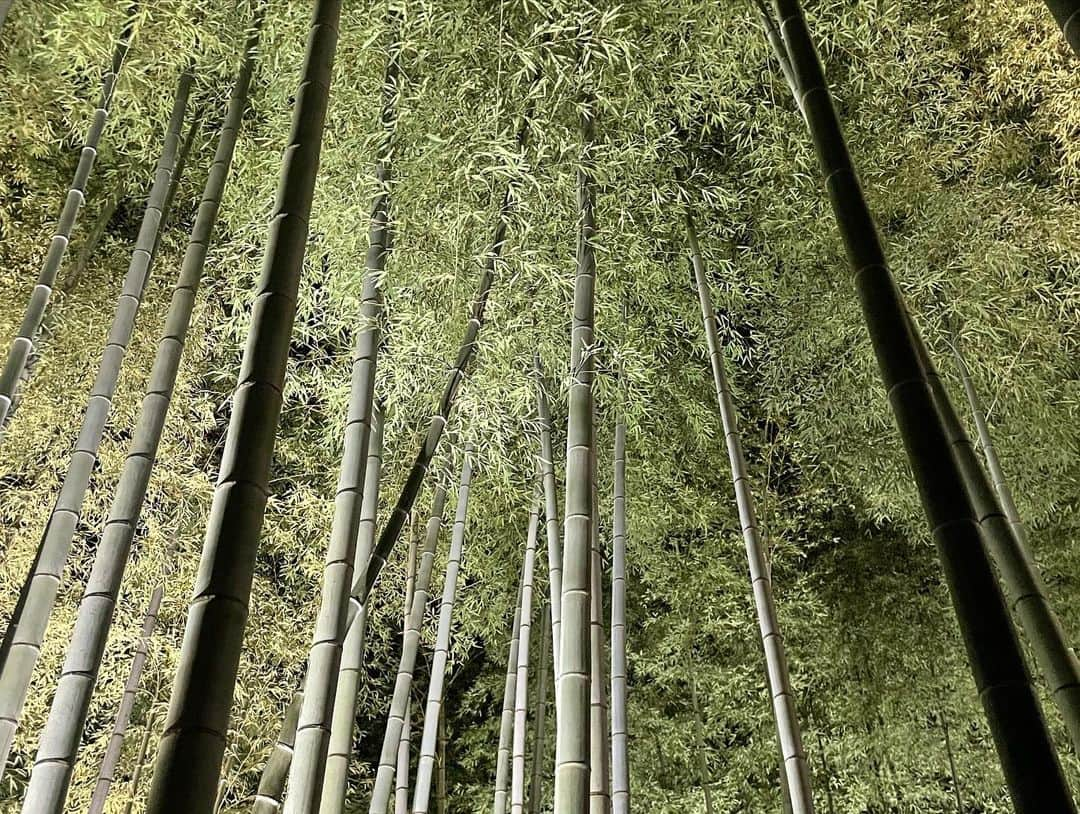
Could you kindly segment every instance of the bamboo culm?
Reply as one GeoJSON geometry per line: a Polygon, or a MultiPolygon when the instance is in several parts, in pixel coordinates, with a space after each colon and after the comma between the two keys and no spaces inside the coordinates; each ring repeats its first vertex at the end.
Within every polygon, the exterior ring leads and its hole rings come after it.
{"type": "Polygon", "coordinates": [[[706,814],[713,814],[713,808],[711,794],[711,780],[708,767],[703,718],[698,695],[696,682],[691,676],[691,697],[694,714],[697,758],[699,778],[699,782],[704,794],[705,810],[706,814]]]}
{"type": "MultiPolygon", "coordinates": [[[[364,608],[352,621],[344,639],[338,681],[336,686],[330,737],[320,810],[324,814],[340,814],[344,811],[356,709],[364,653],[367,612],[364,608]]],[[[384,431],[384,415],[377,403],[372,416],[372,428],[368,451],[361,513],[354,562],[354,566],[359,569],[365,565],[373,547],[378,510],[384,431]]]]}
{"type": "Polygon", "coordinates": [[[524,580],[524,561],[519,581],[515,609],[508,648],[508,655],[496,758],[496,769],[493,804],[493,814],[507,814],[509,807],[509,787],[514,718],[519,640],[522,616],[521,608],[524,580]]]}
{"type": "Polygon", "coordinates": [[[532,768],[528,805],[529,814],[540,814],[542,805],[544,768],[546,757],[545,743],[547,698],[547,677],[550,666],[550,656],[552,648],[550,607],[546,603],[541,611],[542,625],[540,641],[540,655],[537,672],[536,690],[534,700],[534,728],[532,768]]]}
{"type": "Polygon", "coordinates": [[[562,548],[560,536],[557,487],[554,469],[554,457],[552,437],[552,423],[546,387],[546,379],[539,354],[535,358],[538,416],[540,428],[540,448],[539,463],[544,492],[544,513],[547,544],[549,599],[551,620],[552,652],[555,676],[556,708],[558,708],[558,679],[560,664],[560,656],[562,569],[562,548]]]}
{"type": "Polygon", "coordinates": [[[370,440],[377,358],[381,335],[382,301],[379,287],[390,248],[390,170],[395,102],[400,71],[398,37],[400,8],[392,2],[388,13],[390,36],[383,82],[381,116],[385,144],[375,169],[379,187],[372,209],[360,308],[362,328],[357,335],[352,359],[351,390],[329,545],[324,570],[321,603],[310,652],[294,758],[291,768],[285,814],[314,814],[320,810],[343,643],[350,625],[350,599],[356,574],[354,561],[362,504],[367,456],[370,440]]]}
{"type": "Polygon", "coordinates": [[[441,714],[439,722],[438,749],[438,759],[435,788],[436,804],[435,808],[436,814],[446,814],[447,802],[447,779],[446,770],[448,738],[445,711],[445,704],[441,709],[441,714]]]}
{"type": "Polygon", "coordinates": [[[123,812],[123,814],[131,814],[137,796],[149,746],[150,739],[154,732],[154,726],[156,719],[151,711],[147,718],[137,752],[123,812]]]}
{"type": "Polygon", "coordinates": [[[394,810],[395,814],[409,814],[409,783],[412,730],[412,702],[411,697],[407,702],[400,736],[397,749],[395,781],[394,810]]]}
{"type": "Polygon", "coordinates": [[[435,648],[431,664],[428,694],[423,721],[423,728],[412,805],[412,814],[428,814],[435,769],[440,723],[442,719],[451,632],[457,585],[464,545],[468,503],[472,477],[472,446],[466,446],[460,478],[454,522],[441,600],[435,648]]]}
{"type": "Polygon", "coordinates": [[[114,724],[99,771],[98,777],[87,814],[103,814],[106,801],[121,757],[122,749],[148,653],[149,642],[155,630],[164,590],[160,585],[154,589],[144,616],[140,638],[125,686],[114,724]]]}
{"type": "Polygon", "coordinates": [[[420,629],[428,599],[435,553],[446,500],[446,488],[440,484],[436,489],[412,600],[408,620],[403,630],[402,647],[394,689],[388,716],[369,810],[371,814],[384,814],[392,792],[396,767],[396,757],[404,721],[406,707],[410,699],[413,675],[419,652],[420,629]]]}
{"type": "Polygon", "coordinates": [[[846,247],[858,294],[880,369],[919,490],[965,642],[976,686],[988,720],[1017,813],[1076,812],[1025,666],[1016,635],[982,541],[975,514],[915,348],[919,339],[911,334],[902,297],[891,275],[875,224],[850,157],[824,74],[798,0],[773,0],[829,196],[846,247]]]}
{"type": "Polygon", "coordinates": [[[605,634],[603,624],[603,570],[600,543],[599,515],[595,447],[592,462],[593,511],[592,516],[590,579],[590,811],[594,814],[611,814],[610,783],[610,767],[611,749],[605,654],[605,634]]]}
{"type": "Polygon", "coordinates": [[[613,814],[630,814],[630,791],[628,745],[627,700],[626,601],[626,542],[627,530],[625,476],[626,454],[626,427],[624,418],[620,414],[615,427],[611,591],[611,801],[613,814]]]}
{"type": "Polygon", "coordinates": [[[514,814],[525,814],[526,794],[526,755],[529,670],[534,591],[535,563],[539,527],[540,497],[538,493],[531,509],[528,522],[522,576],[521,605],[515,682],[511,755],[510,810],[514,814]]]}
{"type": "MultiPolygon", "coordinates": [[[[967,375],[965,381],[979,433],[990,464],[992,478],[987,477],[975,449],[950,401],[946,390],[924,344],[920,341],[917,346],[922,366],[943,422],[946,435],[953,448],[989,552],[995,562],[1008,598],[1034,651],[1036,662],[1064,719],[1074,750],[1080,755],[1080,664],[1068,643],[1059,619],[1049,602],[1045,585],[1040,571],[1032,559],[1014,503],[993,449],[979,400],[967,375]],[[1008,502],[1001,500],[1002,486],[1008,502]]],[[[920,336],[912,322],[911,329],[913,336],[920,336]]]]}
{"type": "Polygon", "coordinates": [[[61,810],[77,755],[77,749],[112,621],[114,610],[168,414],[196,298],[247,101],[265,6],[259,6],[250,28],[201,203],[173,294],[133,436],[80,608],[38,758],[45,772],[38,786],[45,795],[35,794],[34,768],[26,802],[35,801],[35,811],[61,810]]]}
{"type": "MultiPolygon", "coordinates": [[[[150,271],[150,254],[160,221],[161,206],[172,172],[181,128],[193,79],[191,72],[185,70],[180,79],[164,141],[137,238],[77,438],[61,487],[39,545],[33,569],[27,578],[24,607],[9,621],[10,646],[0,667],[0,774],[6,764],[72,543],[111,408],[126,350],[133,334],[136,316],[150,271]]],[[[61,721],[50,714],[39,757],[47,760],[69,752],[65,744],[51,739],[61,721]]],[[[42,807],[28,810],[50,811],[49,795],[39,797],[46,774],[63,773],[58,762],[32,783],[26,799],[40,802],[42,807]]],[[[66,780],[61,783],[66,793],[66,780]]]]}
{"type": "Polygon", "coordinates": [[[794,814],[813,814],[813,804],[810,773],[805,754],[784,645],[777,616],[770,572],[762,542],[733,400],[727,377],[717,322],[709,290],[706,266],[700,250],[692,216],[687,212],[686,227],[694,274],[724,434],[751,579],[751,585],[766,664],[766,673],[791,805],[794,814]]]}
{"type": "Polygon", "coordinates": [[[0,377],[0,434],[4,429],[13,400],[27,362],[34,349],[34,343],[71,238],[81,207],[85,200],[86,187],[96,159],[100,140],[106,124],[121,69],[125,61],[133,37],[136,21],[137,7],[133,5],[114,51],[110,68],[103,76],[99,100],[77,164],[72,183],[67,193],[47,254],[33,290],[17,335],[8,351],[0,377]]]}
{"type": "Polygon", "coordinates": [[[569,393],[561,603],[560,670],[558,677],[556,759],[554,799],[554,814],[582,814],[589,810],[590,786],[590,743],[582,734],[589,731],[591,654],[590,639],[590,585],[593,500],[592,455],[594,446],[593,401],[594,358],[591,349],[594,339],[594,295],[596,268],[593,240],[596,231],[594,210],[594,183],[590,173],[594,123],[588,106],[582,117],[583,154],[577,182],[580,215],[571,343],[571,381],[569,393]]]}
{"type": "Polygon", "coordinates": [[[293,753],[295,738],[303,695],[297,691],[286,709],[277,740],[264,767],[252,808],[252,814],[277,814],[280,810],[293,753]]]}
{"type": "Polygon", "coordinates": [[[257,286],[247,342],[232,403],[232,411],[175,681],[149,798],[147,814],[208,814],[214,801],[241,652],[258,544],[269,491],[269,476],[281,406],[286,366],[304,257],[338,33],[341,0],[315,0],[302,73],[265,248],[263,270],[257,286]]]}
{"type": "Polygon", "coordinates": [[[1066,41],[1076,55],[1080,57],[1080,0],[1046,0],[1046,4],[1063,32],[1066,41]]]}

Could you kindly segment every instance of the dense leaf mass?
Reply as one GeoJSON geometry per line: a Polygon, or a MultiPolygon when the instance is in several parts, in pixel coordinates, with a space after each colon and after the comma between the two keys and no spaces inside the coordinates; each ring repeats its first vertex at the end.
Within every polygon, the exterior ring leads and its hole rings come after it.
{"type": "MultiPolygon", "coordinates": [[[[727,351],[821,811],[955,812],[944,734],[948,727],[966,811],[1010,811],[938,566],[878,375],[803,122],[769,50],[753,4],[736,0],[640,0],[622,5],[518,0],[407,1],[404,16],[392,194],[393,248],[382,283],[388,315],[375,392],[388,406],[382,511],[392,505],[452,366],[505,184],[514,182],[517,201],[479,345],[432,474],[449,485],[466,442],[476,447],[476,470],[451,649],[448,706],[450,812],[480,812],[490,805],[503,671],[538,451],[533,352],[548,368],[558,451],[564,436],[576,227],[579,90],[597,93],[597,416],[603,545],[610,550],[611,454],[617,410],[627,414],[629,721],[634,806],[649,812],[703,811],[696,750],[703,747],[719,811],[779,811],[777,753],[737,518],[682,231],[682,206],[695,205],[727,351]],[[703,701],[704,747],[694,738],[690,675],[703,701]],[[523,159],[515,146],[516,120],[530,110],[532,137],[523,159]]],[[[990,414],[991,428],[1065,629],[1080,634],[1080,72],[1043,2],[817,2],[806,11],[899,283],[959,406],[964,403],[946,341],[955,330],[990,414]]],[[[0,799],[2,811],[17,810],[133,422],[253,7],[233,0],[147,0],[142,9],[88,196],[31,371],[0,447],[0,615],[10,614],[65,466],[132,246],[179,73],[193,57],[198,75],[191,105],[204,114],[123,372],[117,401],[0,799]]],[[[307,654],[332,513],[372,196],[386,36],[385,3],[354,0],[345,9],[273,475],[228,749],[224,810],[246,811],[307,654]]],[[[124,800],[142,727],[162,721],[199,554],[306,36],[309,3],[271,0],[252,93],[176,394],[121,597],[68,805],[85,811],[137,639],[142,612],[175,544],[175,561],[112,803],[124,800]]],[[[0,36],[0,264],[0,338],[14,336],[68,183],[127,4],[88,0],[17,0],[0,36]]],[[[352,802],[366,806],[400,644],[404,557],[398,551],[381,579],[368,629],[369,671],[361,694],[352,802]]],[[[1074,788],[1080,773],[1052,704],[1045,707],[1074,788]]],[[[429,609],[416,696],[425,691],[438,602],[429,609]]]]}

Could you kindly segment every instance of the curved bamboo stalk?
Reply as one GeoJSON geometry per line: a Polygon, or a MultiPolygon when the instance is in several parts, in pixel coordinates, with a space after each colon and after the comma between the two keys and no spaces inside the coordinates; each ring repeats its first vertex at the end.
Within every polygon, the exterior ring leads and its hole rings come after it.
{"type": "Polygon", "coordinates": [[[433,506],[429,521],[414,594],[411,601],[408,621],[403,632],[402,650],[392,699],[389,711],[369,810],[371,814],[385,814],[394,785],[396,757],[404,723],[406,708],[409,702],[414,670],[419,651],[420,629],[428,599],[435,551],[441,526],[446,497],[446,488],[440,484],[436,489],[433,506]]]}
{"type": "Polygon", "coordinates": [[[546,379],[539,354],[535,358],[538,415],[540,427],[540,451],[539,462],[544,492],[544,508],[548,563],[549,603],[551,619],[552,653],[555,673],[556,709],[558,708],[558,681],[560,657],[562,569],[562,549],[560,537],[557,487],[554,469],[554,458],[552,438],[552,423],[546,388],[546,379]]]}
{"type": "Polygon", "coordinates": [[[1065,39],[1076,55],[1080,57],[1080,0],[1046,0],[1046,4],[1063,32],[1065,39]]]}
{"type": "Polygon", "coordinates": [[[389,197],[390,167],[395,101],[400,71],[398,37],[400,10],[391,2],[389,12],[390,41],[383,82],[381,116],[385,132],[385,148],[375,167],[379,188],[373,205],[360,309],[362,328],[356,338],[352,364],[351,390],[329,547],[324,568],[322,598],[310,652],[294,759],[290,770],[289,793],[285,806],[285,814],[312,814],[319,811],[323,790],[343,643],[349,627],[351,589],[356,575],[354,563],[371,426],[377,358],[381,334],[382,301],[379,286],[390,248],[389,197]]]}
{"type": "MultiPolygon", "coordinates": [[[[87,403],[79,433],[61,488],[41,539],[32,572],[27,577],[25,607],[9,623],[11,645],[0,668],[0,776],[5,767],[60,584],[112,404],[126,350],[134,331],[135,319],[150,271],[150,253],[160,221],[161,207],[174,164],[184,114],[193,79],[189,69],[182,74],[133,253],[116,307],[95,380],[87,403]]],[[[64,743],[52,742],[48,725],[39,752],[42,767],[26,798],[42,805],[37,811],[48,811],[50,795],[40,796],[45,775],[64,774],[61,763],[51,761],[67,751],[64,743]]],[[[54,732],[60,720],[54,720],[51,728],[54,732]]],[[[67,780],[61,782],[66,793],[67,780]]]]}
{"type": "MultiPolygon", "coordinates": [[[[0,377],[0,434],[3,431],[15,394],[28,360],[34,349],[34,343],[71,238],[81,206],[85,200],[86,186],[95,162],[101,137],[106,124],[120,71],[125,61],[134,34],[138,5],[132,4],[127,21],[114,50],[110,69],[104,74],[98,103],[78,161],[71,186],[68,191],[47,253],[18,332],[8,351],[0,377]]],[[[6,751],[1,754],[6,762],[6,751]]]]}
{"type": "MultiPolygon", "coordinates": [[[[363,662],[367,614],[365,607],[353,620],[344,639],[338,682],[336,687],[326,768],[320,810],[321,814],[340,814],[344,811],[357,701],[363,662]]],[[[362,568],[370,555],[374,541],[378,509],[385,416],[377,403],[373,415],[371,439],[369,443],[361,513],[354,562],[354,568],[362,568]]]]}
{"type": "Polygon", "coordinates": [[[530,512],[527,530],[527,535],[522,574],[522,588],[517,660],[515,665],[514,700],[511,760],[510,814],[525,814],[526,776],[526,752],[529,664],[536,551],[539,528],[540,495],[537,494],[530,512]]]}
{"type": "Polygon", "coordinates": [[[88,814],[102,814],[121,755],[123,745],[147,656],[149,643],[157,625],[158,615],[163,594],[163,588],[159,585],[154,590],[144,616],[141,634],[124,689],[112,732],[100,767],[97,781],[88,810],[88,814]]]}
{"type": "Polygon", "coordinates": [[[983,544],[973,508],[915,348],[920,339],[911,335],[902,298],[889,269],[884,251],[851,160],[819,59],[798,0],[773,0],[827,188],[847,250],[874,349],[942,563],[979,692],[1017,813],[1075,810],[1021,654],[1017,638],[983,544]]]}
{"type": "Polygon", "coordinates": [[[591,461],[594,440],[592,388],[595,364],[592,354],[594,297],[596,266],[592,241],[596,231],[593,204],[594,195],[590,155],[595,129],[590,108],[582,116],[583,155],[578,174],[578,204],[580,216],[571,347],[571,383],[569,393],[561,607],[560,665],[558,698],[554,814],[581,814],[589,809],[590,783],[589,739],[581,737],[590,727],[590,590],[592,515],[594,506],[591,461]]]}
{"type": "Polygon", "coordinates": [[[234,86],[200,207],[174,291],[132,440],[79,611],[38,757],[43,769],[34,768],[26,800],[35,804],[33,811],[62,810],[91,699],[135,533],[168,414],[196,298],[247,101],[265,6],[259,5],[245,41],[244,53],[234,86]]]}
{"type": "Polygon", "coordinates": [[[621,413],[616,423],[614,454],[613,527],[611,589],[611,738],[612,748],[611,771],[611,798],[613,814],[629,814],[630,806],[627,717],[626,589],[626,537],[627,533],[625,481],[626,445],[626,427],[624,418],[621,413]]]}
{"type": "Polygon", "coordinates": [[[468,502],[472,478],[471,445],[466,445],[460,478],[456,510],[441,600],[436,644],[431,664],[428,694],[423,721],[423,729],[412,806],[412,814],[428,814],[429,802],[435,767],[440,723],[442,718],[453,613],[465,535],[468,502]]]}
{"type": "Polygon", "coordinates": [[[264,768],[252,808],[252,814],[276,814],[280,811],[286,782],[293,753],[296,732],[302,701],[302,694],[296,691],[284,714],[278,738],[264,768]]]}
{"type": "Polygon", "coordinates": [[[509,643],[506,675],[500,721],[499,737],[496,755],[496,770],[493,809],[493,814],[507,814],[509,798],[509,783],[516,689],[517,668],[521,619],[521,602],[523,594],[524,576],[524,561],[522,575],[519,582],[514,615],[509,643]]]}
{"type": "Polygon", "coordinates": [[[258,543],[268,495],[268,481],[282,399],[285,371],[307,238],[338,33],[341,0],[316,0],[288,144],[284,158],[246,345],[233,401],[233,408],[206,535],[194,599],[189,610],[180,660],[149,799],[148,814],[207,814],[214,802],[242,645],[258,543]]]}
{"type": "Polygon", "coordinates": [[[542,625],[540,644],[540,657],[538,665],[536,689],[534,700],[534,729],[532,767],[528,810],[530,814],[540,814],[543,794],[544,763],[546,759],[545,740],[546,730],[547,676],[550,665],[551,643],[551,623],[550,606],[545,603],[541,611],[542,625]]]}
{"type": "Polygon", "coordinates": [[[738,426],[738,420],[726,374],[722,347],[708,285],[707,273],[691,214],[686,212],[686,227],[694,274],[720,412],[750,573],[752,589],[766,664],[766,671],[775,722],[792,809],[795,814],[812,814],[814,809],[809,768],[807,764],[783,641],[777,616],[769,568],[763,547],[738,426]]]}

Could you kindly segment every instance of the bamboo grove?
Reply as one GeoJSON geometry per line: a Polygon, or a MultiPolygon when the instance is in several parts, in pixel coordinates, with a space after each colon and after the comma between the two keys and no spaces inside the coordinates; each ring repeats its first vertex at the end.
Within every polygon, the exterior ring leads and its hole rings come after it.
{"type": "Polygon", "coordinates": [[[1080,519],[1080,129],[1080,4],[1073,2],[846,4],[792,0],[653,0],[624,4],[379,0],[70,2],[0,2],[0,95],[8,112],[0,175],[0,339],[6,355],[0,382],[0,810],[120,812],[620,814],[648,812],[1075,812],[1080,779],[1080,519]]]}

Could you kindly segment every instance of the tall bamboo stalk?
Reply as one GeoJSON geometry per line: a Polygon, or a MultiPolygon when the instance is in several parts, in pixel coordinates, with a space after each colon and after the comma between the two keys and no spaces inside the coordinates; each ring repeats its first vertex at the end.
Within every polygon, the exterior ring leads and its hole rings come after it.
{"type": "Polygon", "coordinates": [[[131,814],[133,806],[137,796],[149,746],[150,739],[155,730],[156,717],[152,708],[144,726],[144,730],[137,750],[124,808],[122,814],[131,814]]]}
{"type": "Polygon", "coordinates": [[[544,492],[544,508],[548,562],[549,604],[551,619],[552,652],[555,676],[556,708],[558,708],[558,677],[560,670],[561,601],[562,581],[562,555],[560,535],[557,486],[554,470],[554,458],[552,438],[552,422],[547,395],[546,382],[541,360],[538,353],[535,358],[538,415],[540,428],[540,448],[539,463],[544,492]]]}
{"type": "Polygon", "coordinates": [[[445,708],[445,703],[440,710],[438,741],[438,758],[435,788],[435,795],[436,803],[435,808],[436,814],[446,814],[447,804],[447,775],[446,770],[448,746],[448,741],[445,708]]]}
{"type": "MultiPolygon", "coordinates": [[[[180,132],[193,79],[189,69],[181,76],[139,232],[80,428],[59,493],[41,539],[32,570],[25,583],[25,606],[9,621],[10,645],[0,669],[0,776],[4,770],[64,570],[111,408],[126,350],[134,331],[135,319],[150,271],[151,252],[160,221],[161,207],[173,169],[180,132]]],[[[42,803],[41,811],[49,810],[51,794],[40,796],[45,775],[65,775],[60,763],[48,764],[28,793],[28,798],[42,803]]],[[[39,757],[48,761],[66,751],[64,743],[53,742],[48,725],[39,757]]],[[[68,781],[60,778],[64,793],[68,781]]],[[[61,721],[53,719],[52,732],[61,721]]],[[[76,731],[81,732],[81,719],[76,731]]]]}
{"type": "Polygon", "coordinates": [[[398,742],[395,773],[395,785],[394,808],[395,814],[409,814],[409,784],[412,723],[412,702],[411,698],[407,701],[400,738],[398,742]]]}
{"type": "Polygon", "coordinates": [[[607,675],[605,653],[605,634],[603,626],[603,567],[600,546],[600,533],[597,479],[597,463],[595,446],[591,458],[593,504],[590,543],[591,554],[590,573],[590,811],[594,814],[611,814],[610,783],[610,770],[611,748],[607,692],[607,675]]]}
{"type": "Polygon", "coordinates": [[[207,814],[213,805],[239,662],[260,533],[269,491],[269,474],[281,404],[287,358],[304,256],[338,34],[341,0],[316,0],[288,144],[286,149],[246,346],[233,401],[233,409],[186,630],[166,724],[149,799],[148,814],[207,814]]]}
{"type": "Polygon", "coordinates": [[[773,0],[827,188],[847,250],[871,339],[943,566],[979,692],[1017,812],[1075,811],[1026,669],[1009,615],[986,553],[971,502],[920,362],[917,345],[921,340],[911,332],[901,294],[894,281],[850,156],[821,66],[798,0],[773,0]]]}
{"type": "Polygon", "coordinates": [[[292,758],[296,733],[302,700],[302,693],[296,692],[285,712],[277,740],[264,767],[252,809],[252,814],[276,814],[280,811],[287,778],[292,758]]]}
{"type": "Polygon", "coordinates": [[[624,416],[620,413],[616,423],[614,454],[613,523],[611,590],[611,740],[612,746],[611,769],[611,798],[613,814],[629,814],[630,806],[627,707],[626,597],[626,539],[627,531],[625,477],[626,451],[626,428],[624,416]]]}
{"type": "Polygon", "coordinates": [[[939,377],[928,357],[923,357],[928,379],[944,419],[946,430],[955,449],[962,473],[968,482],[976,514],[983,529],[987,546],[998,568],[1011,608],[1016,614],[1035,654],[1036,662],[1064,719],[1075,752],[1080,755],[1080,663],[1069,643],[1059,618],[1050,603],[1042,573],[1032,557],[1026,533],[992,441],[982,405],[957,342],[953,340],[951,344],[989,471],[989,479],[978,461],[976,452],[948,399],[939,377]]]}
{"type": "Polygon", "coordinates": [[[456,511],[441,600],[436,643],[431,665],[428,694],[423,721],[423,729],[412,806],[412,814],[428,814],[429,802],[435,767],[440,726],[442,721],[447,669],[454,605],[464,543],[468,502],[472,479],[471,446],[466,445],[458,490],[456,511]]]}
{"type": "Polygon", "coordinates": [[[97,781],[87,814],[102,814],[121,755],[123,745],[147,657],[149,642],[156,628],[160,606],[163,595],[163,588],[159,585],[154,590],[144,615],[140,638],[134,656],[105,754],[100,767],[97,781]]]}
{"type": "MultiPolygon", "coordinates": [[[[81,207],[85,200],[86,187],[95,162],[101,137],[106,124],[120,71],[125,61],[134,33],[138,9],[136,4],[132,4],[123,30],[116,44],[109,70],[104,74],[98,103],[77,164],[72,183],[68,191],[45,259],[29,301],[18,332],[8,351],[0,377],[0,432],[2,432],[26,364],[34,349],[34,343],[71,238],[81,207]]],[[[6,763],[6,750],[0,754],[6,763]]]]}
{"type": "Polygon", "coordinates": [[[700,785],[703,790],[706,814],[712,814],[713,808],[711,794],[711,779],[708,767],[704,729],[703,718],[698,695],[696,681],[691,672],[691,697],[694,714],[696,745],[696,753],[700,785]]]}
{"type": "Polygon", "coordinates": [[[749,567],[758,624],[766,661],[766,672],[791,805],[794,814],[813,814],[813,804],[810,773],[807,763],[791,685],[787,659],[776,611],[769,568],[762,543],[739,430],[737,416],[727,378],[717,322],[710,295],[705,262],[701,254],[692,215],[686,212],[686,229],[714,381],[749,567]]]}
{"type": "Polygon", "coordinates": [[[1080,0],[1046,0],[1046,4],[1063,32],[1065,39],[1076,55],[1080,57],[1080,0]]]}
{"type": "Polygon", "coordinates": [[[174,291],[133,437],[83,598],[39,753],[37,766],[32,774],[25,805],[35,804],[32,811],[61,811],[77,756],[77,750],[113,617],[114,610],[170,406],[194,306],[248,96],[265,6],[259,5],[245,41],[243,58],[233,89],[203,197],[174,291]]]}
{"type": "MultiPolygon", "coordinates": [[[[367,614],[365,607],[353,620],[344,639],[338,682],[336,687],[330,738],[320,810],[322,814],[340,814],[344,811],[356,709],[363,660],[367,614]]],[[[371,439],[369,443],[361,514],[354,563],[355,567],[362,568],[370,555],[373,546],[378,509],[385,418],[377,403],[373,415],[371,439]]],[[[415,551],[415,540],[411,550],[415,551]]]]}
{"type": "Polygon", "coordinates": [[[539,527],[540,496],[537,494],[530,512],[527,530],[527,536],[522,573],[517,661],[515,667],[513,724],[511,754],[510,814],[525,814],[526,766],[525,762],[526,750],[529,666],[536,550],[539,527]]]}
{"type": "Polygon", "coordinates": [[[521,605],[524,581],[524,561],[519,581],[511,634],[508,644],[508,655],[503,700],[500,718],[499,736],[496,754],[496,771],[494,791],[493,814],[507,814],[509,806],[509,784],[516,689],[517,667],[521,618],[521,605]]]}
{"type": "Polygon", "coordinates": [[[596,268],[593,241],[596,230],[594,212],[594,184],[591,173],[591,148],[595,137],[591,107],[587,106],[582,117],[583,154],[578,172],[578,207],[580,215],[571,346],[571,383],[569,393],[561,607],[560,664],[558,699],[554,814],[583,814],[589,810],[590,782],[589,740],[581,735],[589,731],[590,709],[590,588],[593,487],[591,461],[594,440],[592,388],[595,364],[591,349],[593,343],[594,295],[596,268]]]}
{"type": "Polygon", "coordinates": [[[534,731],[531,781],[528,802],[528,814],[540,814],[543,795],[544,764],[546,759],[545,740],[546,731],[547,675],[550,667],[551,641],[551,623],[550,606],[545,602],[541,611],[542,627],[540,641],[540,657],[538,667],[536,689],[534,700],[534,731]]]}
{"type": "Polygon", "coordinates": [[[403,631],[402,649],[393,694],[389,711],[369,810],[370,814],[384,814],[394,787],[396,757],[410,697],[414,670],[419,651],[420,629],[428,599],[435,551],[441,526],[446,497],[446,486],[438,485],[436,490],[414,592],[410,606],[408,622],[403,631]]]}

